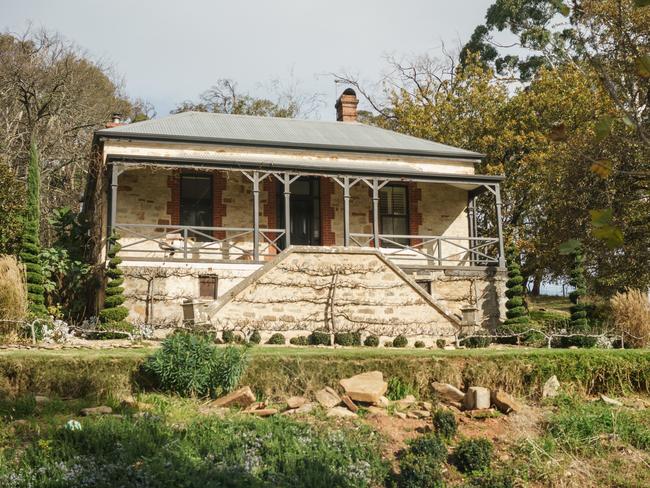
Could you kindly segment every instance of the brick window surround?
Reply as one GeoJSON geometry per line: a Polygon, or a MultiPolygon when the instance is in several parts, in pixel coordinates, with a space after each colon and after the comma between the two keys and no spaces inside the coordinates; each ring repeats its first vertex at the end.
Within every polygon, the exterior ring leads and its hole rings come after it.
{"type": "Polygon", "coordinates": [[[320,214],[321,230],[320,228],[321,242],[321,246],[332,246],[336,245],[336,236],[332,229],[332,223],[334,219],[334,210],[332,207],[332,199],[335,187],[335,183],[331,178],[321,177],[320,180],[320,214]]]}

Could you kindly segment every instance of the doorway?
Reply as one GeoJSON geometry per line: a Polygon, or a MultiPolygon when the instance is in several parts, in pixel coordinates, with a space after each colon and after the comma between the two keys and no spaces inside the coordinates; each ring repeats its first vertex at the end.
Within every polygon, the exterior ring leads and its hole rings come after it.
{"type": "MultiPolygon", "coordinates": [[[[303,245],[316,246],[321,244],[320,229],[320,179],[316,177],[300,177],[290,185],[290,239],[291,245],[303,245]]],[[[278,216],[279,228],[285,228],[284,216],[284,188],[282,184],[277,185],[278,216]]],[[[282,238],[280,244],[282,249],[286,248],[286,239],[282,238]]]]}

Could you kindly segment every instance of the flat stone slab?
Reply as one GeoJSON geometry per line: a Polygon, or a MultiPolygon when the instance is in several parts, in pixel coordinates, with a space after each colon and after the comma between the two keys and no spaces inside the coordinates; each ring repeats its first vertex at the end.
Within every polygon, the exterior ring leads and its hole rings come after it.
{"type": "Polygon", "coordinates": [[[508,414],[512,412],[520,412],[522,409],[521,405],[513,398],[509,394],[502,390],[498,389],[491,392],[491,401],[501,413],[508,414]]]}
{"type": "Polygon", "coordinates": [[[341,403],[341,399],[335,390],[329,387],[326,387],[316,392],[315,397],[318,403],[320,403],[323,407],[328,408],[333,408],[341,403]]]}
{"type": "Polygon", "coordinates": [[[452,385],[444,383],[432,382],[432,387],[435,393],[441,400],[449,402],[459,403],[463,402],[465,395],[462,391],[452,385]]]}
{"type": "Polygon", "coordinates": [[[210,406],[217,407],[240,407],[245,408],[255,402],[255,396],[249,386],[245,386],[217,399],[210,403],[210,406]]]}
{"type": "Polygon", "coordinates": [[[383,379],[383,374],[379,371],[373,371],[371,372],[363,373],[340,381],[340,384],[344,389],[346,393],[352,400],[357,401],[376,404],[385,393],[389,385],[383,379]]]}
{"type": "Polygon", "coordinates": [[[246,411],[247,414],[249,414],[261,417],[266,417],[274,415],[278,413],[278,410],[273,408],[265,408],[261,409],[258,409],[254,410],[246,411]]]}
{"type": "Polygon", "coordinates": [[[327,412],[326,416],[329,417],[345,418],[348,417],[357,417],[357,414],[349,410],[345,407],[341,406],[337,406],[332,408],[327,412]]]}
{"type": "Polygon", "coordinates": [[[345,406],[351,411],[355,413],[358,411],[358,406],[352,401],[348,395],[343,395],[341,398],[345,406]]]}
{"type": "Polygon", "coordinates": [[[286,399],[286,402],[289,409],[294,409],[298,408],[307,403],[308,403],[308,399],[304,397],[300,396],[293,396],[286,399]]]}

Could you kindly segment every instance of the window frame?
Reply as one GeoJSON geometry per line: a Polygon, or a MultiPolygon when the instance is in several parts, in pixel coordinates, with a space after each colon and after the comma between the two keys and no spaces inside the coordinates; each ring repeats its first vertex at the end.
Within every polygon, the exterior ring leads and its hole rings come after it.
{"type": "MultiPolygon", "coordinates": [[[[410,193],[408,185],[397,183],[389,183],[380,189],[379,206],[379,235],[385,234],[383,221],[385,216],[392,219],[399,218],[403,218],[405,222],[406,234],[404,235],[410,235],[410,193]],[[382,212],[381,203],[381,190],[386,188],[403,188],[405,197],[405,214],[384,213],[382,212]]],[[[392,238],[390,239],[407,247],[410,243],[408,238],[392,238]]],[[[384,247],[396,247],[395,244],[384,243],[384,247]]]]}
{"type": "MultiPolygon", "coordinates": [[[[210,173],[198,172],[184,172],[179,175],[179,225],[184,226],[195,227],[184,222],[184,213],[183,208],[184,204],[183,187],[183,179],[191,177],[195,178],[199,177],[208,181],[209,187],[209,191],[207,200],[209,208],[209,223],[204,227],[212,227],[214,219],[214,179],[210,173]]],[[[199,234],[191,236],[198,240],[202,240],[199,234]]]]}

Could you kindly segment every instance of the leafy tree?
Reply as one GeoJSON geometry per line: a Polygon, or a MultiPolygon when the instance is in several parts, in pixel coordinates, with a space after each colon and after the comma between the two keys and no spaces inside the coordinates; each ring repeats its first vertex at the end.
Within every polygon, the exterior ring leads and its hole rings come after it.
{"type": "Polygon", "coordinates": [[[105,290],[104,308],[99,312],[99,318],[103,329],[113,331],[130,331],[133,329],[132,325],[125,320],[129,313],[127,308],[122,305],[126,299],[123,295],[124,289],[121,285],[124,283],[123,272],[119,267],[121,260],[117,255],[121,248],[118,235],[114,233],[108,239],[109,250],[108,255],[109,260],[106,274],[108,281],[105,290]]]}
{"type": "Polygon", "coordinates": [[[13,170],[6,164],[0,160],[0,230],[0,254],[17,254],[20,247],[21,238],[23,231],[23,226],[24,222],[21,216],[25,213],[24,190],[23,184],[17,179],[13,170]]]}

